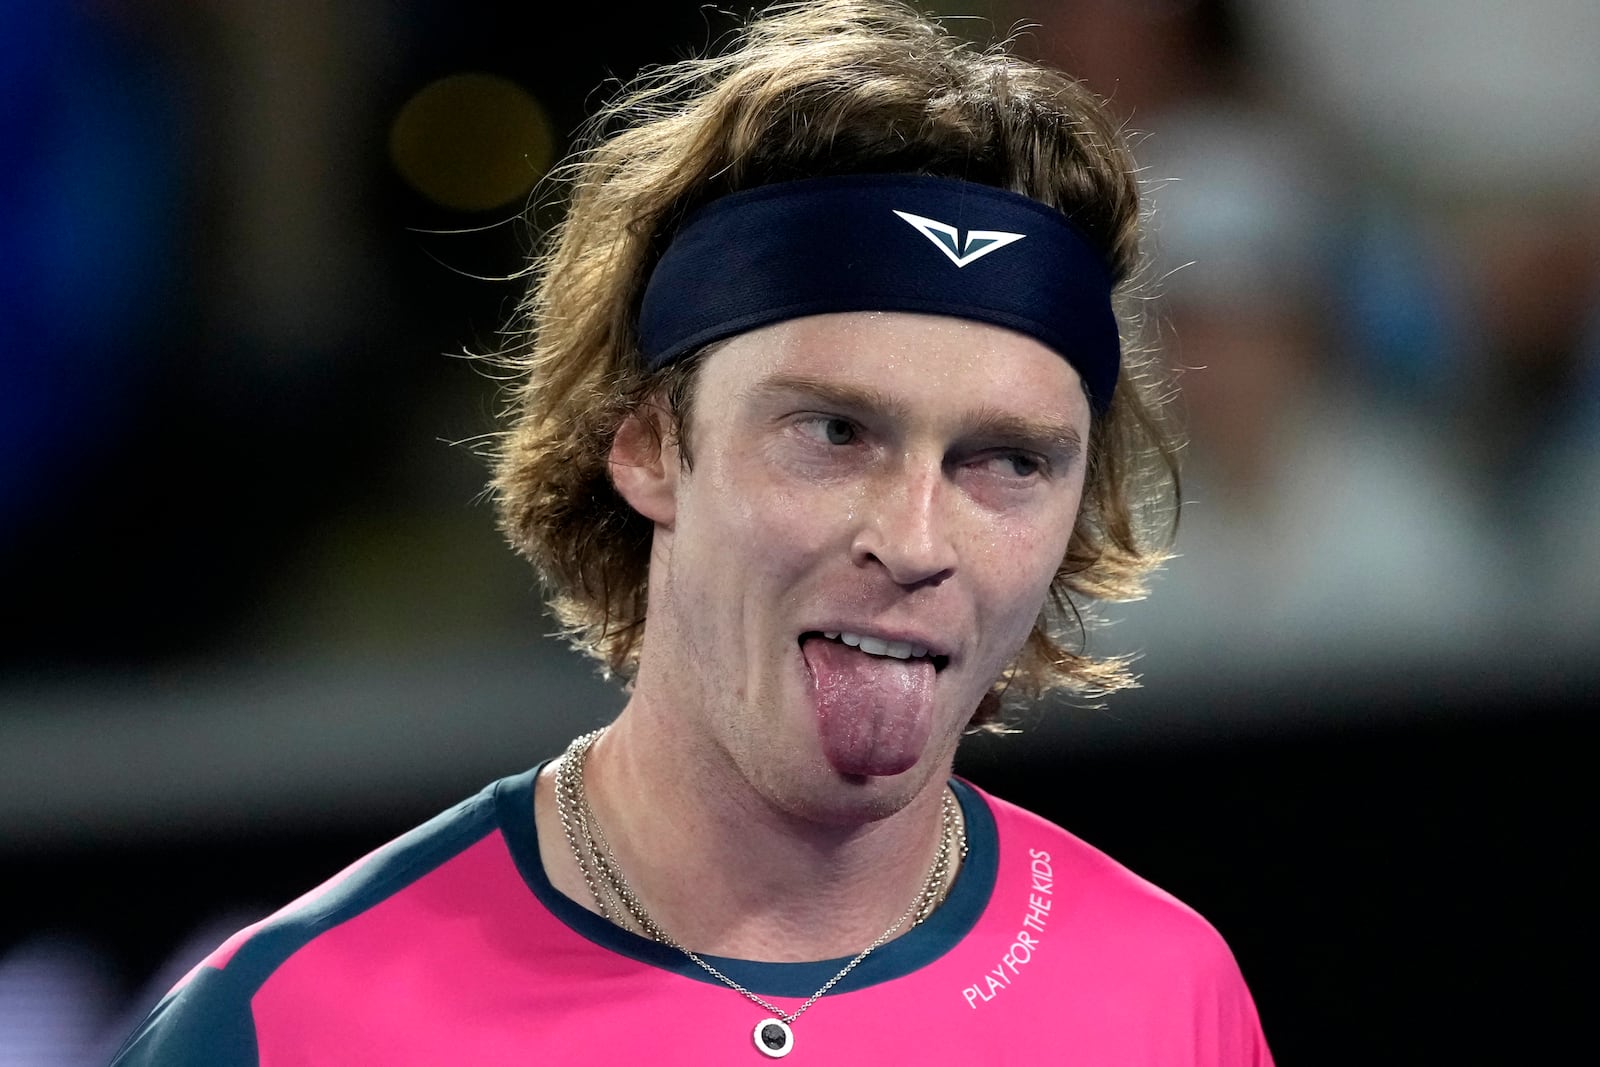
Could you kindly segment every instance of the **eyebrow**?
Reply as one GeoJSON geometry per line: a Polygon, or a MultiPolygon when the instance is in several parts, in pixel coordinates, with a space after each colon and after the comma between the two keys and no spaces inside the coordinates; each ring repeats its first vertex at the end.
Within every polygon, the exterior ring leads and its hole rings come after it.
{"type": "MultiPolygon", "coordinates": [[[[1062,460],[1072,460],[1083,452],[1082,438],[1077,428],[1063,421],[1027,418],[991,407],[985,407],[964,417],[961,423],[961,436],[995,440],[1017,445],[1062,460]]],[[[782,375],[767,380],[752,388],[752,394],[759,396],[794,394],[802,395],[824,407],[847,413],[870,412],[903,419],[910,413],[907,406],[876,389],[829,381],[802,375],[782,375]]]]}
{"type": "Polygon", "coordinates": [[[876,389],[828,381],[803,375],[781,375],[766,380],[753,387],[751,393],[759,397],[799,394],[824,406],[850,412],[873,412],[895,417],[904,417],[909,414],[904,405],[876,389]]]}
{"type": "Polygon", "coordinates": [[[1007,412],[985,409],[968,425],[968,434],[1020,445],[1063,462],[1076,459],[1083,451],[1082,437],[1076,428],[1064,422],[1038,420],[1019,417],[1007,412]]]}

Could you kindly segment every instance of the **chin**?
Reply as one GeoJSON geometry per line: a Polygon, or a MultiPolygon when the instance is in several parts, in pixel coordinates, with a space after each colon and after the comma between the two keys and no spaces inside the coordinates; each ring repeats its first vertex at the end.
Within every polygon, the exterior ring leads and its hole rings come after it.
{"type": "Polygon", "coordinates": [[[842,773],[824,763],[824,777],[802,802],[806,810],[794,812],[816,822],[833,825],[846,826],[878,821],[894,815],[909,805],[927,788],[934,777],[944,777],[939,772],[940,761],[934,760],[932,752],[925,752],[922,758],[901,773],[886,775],[859,775],[842,773]]]}

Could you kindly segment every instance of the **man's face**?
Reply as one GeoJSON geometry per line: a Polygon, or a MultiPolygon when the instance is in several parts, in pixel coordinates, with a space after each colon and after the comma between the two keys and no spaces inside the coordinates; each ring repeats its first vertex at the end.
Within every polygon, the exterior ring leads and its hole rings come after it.
{"type": "Polygon", "coordinates": [[[1061,357],[1031,338],[1005,329],[948,317],[897,313],[844,313],[796,319],[738,336],[708,355],[700,372],[689,433],[693,470],[677,471],[675,451],[665,457],[670,488],[653,549],[648,629],[637,695],[671,713],[674,731],[729,782],[742,781],[781,811],[821,821],[848,822],[888,815],[948,772],[958,739],[978,703],[1029,633],[1068,543],[1082,491],[1089,412],[1077,375],[1061,357]]]}

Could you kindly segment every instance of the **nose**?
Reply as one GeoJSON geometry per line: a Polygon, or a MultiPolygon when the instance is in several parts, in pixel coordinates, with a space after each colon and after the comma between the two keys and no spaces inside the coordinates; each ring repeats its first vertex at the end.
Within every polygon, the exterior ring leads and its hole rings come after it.
{"type": "Polygon", "coordinates": [[[950,516],[946,513],[950,505],[949,490],[937,465],[930,469],[912,470],[906,465],[870,488],[858,511],[858,523],[851,551],[856,566],[881,566],[892,580],[902,587],[938,586],[954,574],[958,560],[950,516]]]}

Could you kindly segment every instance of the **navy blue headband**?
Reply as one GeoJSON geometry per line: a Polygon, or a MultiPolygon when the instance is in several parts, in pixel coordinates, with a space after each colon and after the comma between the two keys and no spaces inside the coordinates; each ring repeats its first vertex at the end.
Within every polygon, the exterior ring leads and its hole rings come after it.
{"type": "Polygon", "coordinates": [[[949,315],[1003,326],[1030,335],[1063,356],[1079,374],[1095,412],[1103,414],[1114,392],[1120,364],[1120,338],[1111,304],[1112,276],[1097,250],[1062,214],[1020,194],[966,181],[910,175],[851,175],[770,184],[719,198],[692,214],[674,236],[648,281],[640,312],[639,335],[646,366],[655,369],[718,340],[765,325],[813,314],[847,311],[907,311],[949,315]]]}

